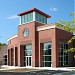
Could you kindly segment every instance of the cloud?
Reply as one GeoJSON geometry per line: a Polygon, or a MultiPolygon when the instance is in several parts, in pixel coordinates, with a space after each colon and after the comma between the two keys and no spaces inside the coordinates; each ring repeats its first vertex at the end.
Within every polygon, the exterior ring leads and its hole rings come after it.
{"type": "Polygon", "coordinates": [[[6,19],[15,19],[19,17],[17,15],[13,15],[11,16],[10,16],[6,19]]]}
{"type": "Polygon", "coordinates": [[[56,12],[54,11],[58,11],[58,9],[56,8],[50,8],[50,10],[56,12]]]}

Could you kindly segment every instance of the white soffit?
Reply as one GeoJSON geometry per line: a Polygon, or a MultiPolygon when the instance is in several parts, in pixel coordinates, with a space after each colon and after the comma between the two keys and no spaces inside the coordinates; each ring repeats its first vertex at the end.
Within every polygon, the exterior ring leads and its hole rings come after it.
{"type": "Polygon", "coordinates": [[[10,37],[9,37],[7,41],[9,41],[13,39],[18,37],[17,33],[16,35],[14,35],[10,37]]]}
{"type": "Polygon", "coordinates": [[[37,31],[40,31],[48,29],[57,28],[57,26],[55,25],[48,25],[50,26],[45,26],[39,27],[38,26],[37,31]]]}

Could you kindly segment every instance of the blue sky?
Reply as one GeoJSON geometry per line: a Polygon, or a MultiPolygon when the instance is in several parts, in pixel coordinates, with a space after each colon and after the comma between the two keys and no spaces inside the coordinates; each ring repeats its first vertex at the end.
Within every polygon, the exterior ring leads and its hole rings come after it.
{"type": "Polygon", "coordinates": [[[32,8],[37,8],[42,11],[46,13],[52,17],[49,19],[48,20],[48,24],[55,22],[56,22],[61,19],[65,20],[67,21],[72,19],[72,18],[69,14],[72,12],[74,12],[74,8],[75,4],[74,6],[75,0],[0,0],[0,37],[1,35],[0,40],[0,42],[7,43],[7,38],[12,35],[16,33],[17,33],[17,27],[19,23],[19,17],[16,16],[18,13],[32,8]]]}

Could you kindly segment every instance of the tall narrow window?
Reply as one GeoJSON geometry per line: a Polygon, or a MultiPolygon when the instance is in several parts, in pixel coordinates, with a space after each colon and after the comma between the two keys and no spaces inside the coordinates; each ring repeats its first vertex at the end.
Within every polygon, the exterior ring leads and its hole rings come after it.
{"type": "Polygon", "coordinates": [[[21,24],[24,24],[28,22],[33,21],[33,12],[31,13],[29,13],[21,16],[21,24]]]}
{"type": "Polygon", "coordinates": [[[24,24],[25,22],[25,16],[23,14],[21,17],[21,24],[24,24]]]}
{"type": "Polygon", "coordinates": [[[42,43],[42,66],[45,67],[51,67],[51,50],[52,49],[51,45],[52,47],[51,43],[42,43]]]}
{"type": "Polygon", "coordinates": [[[30,44],[26,45],[24,47],[24,66],[31,66],[32,65],[31,61],[32,63],[32,45],[30,44]]]}
{"type": "Polygon", "coordinates": [[[47,24],[47,18],[44,16],[36,12],[35,15],[35,21],[36,21],[47,24]]]}
{"type": "Polygon", "coordinates": [[[70,61],[70,57],[69,53],[65,53],[65,50],[68,49],[69,49],[69,44],[63,43],[65,42],[60,42],[59,45],[59,66],[63,67],[64,66],[68,66],[70,61]]]}

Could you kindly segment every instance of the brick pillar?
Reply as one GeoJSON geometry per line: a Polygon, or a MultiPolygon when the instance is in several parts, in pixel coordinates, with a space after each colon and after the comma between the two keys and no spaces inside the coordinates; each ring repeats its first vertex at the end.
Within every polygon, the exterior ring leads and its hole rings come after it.
{"type": "Polygon", "coordinates": [[[18,45],[18,46],[18,66],[21,66],[21,55],[20,52],[21,54],[20,45],[18,45]]]}
{"type": "Polygon", "coordinates": [[[11,48],[11,66],[14,66],[14,48],[11,48]]]}
{"type": "Polygon", "coordinates": [[[16,60],[15,57],[16,57],[15,52],[15,45],[14,48],[14,67],[16,63],[15,60],[16,60]]]}
{"type": "Polygon", "coordinates": [[[8,52],[7,57],[7,63],[10,67],[10,49],[8,49],[7,54],[8,52]]]}
{"type": "Polygon", "coordinates": [[[16,46],[14,49],[14,66],[18,66],[18,48],[16,46]]]}
{"type": "Polygon", "coordinates": [[[11,56],[11,48],[10,51],[10,67],[11,65],[11,61],[12,63],[11,56]]]}
{"type": "Polygon", "coordinates": [[[52,41],[52,67],[57,67],[58,65],[58,59],[59,61],[58,54],[58,42],[56,36],[56,29],[54,29],[53,32],[52,38],[53,36],[52,41]]]}
{"type": "Polygon", "coordinates": [[[39,43],[39,67],[42,67],[42,47],[41,49],[42,46],[40,45],[43,45],[39,43]]]}
{"type": "Polygon", "coordinates": [[[23,57],[23,53],[24,55],[23,51],[23,47],[24,46],[20,45],[18,47],[18,66],[23,66],[23,60],[24,62],[23,57]]]}

